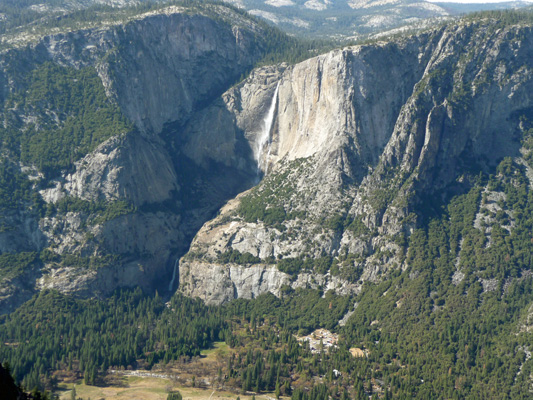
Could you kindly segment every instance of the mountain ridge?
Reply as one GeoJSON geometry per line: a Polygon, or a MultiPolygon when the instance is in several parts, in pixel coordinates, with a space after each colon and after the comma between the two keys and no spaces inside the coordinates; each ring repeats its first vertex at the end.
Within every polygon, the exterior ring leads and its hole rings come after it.
{"type": "MultiPolygon", "coordinates": [[[[527,61],[531,50],[526,39],[511,46],[508,38],[520,31],[529,38],[531,27],[509,27],[494,31],[490,23],[469,23],[440,29],[402,41],[334,51],[286,69],[279,74],[279,97],[266,164],[273,164],[266,177],[258,186],[229,203],[216,218],[199,232],[191,245],[190,254],[180,261],[180,291],[209,301],[230,301],[236,293],[245,293],[248,298],[264,293],[249,280],[253,278],[258,286],[280,287],[265,282],[264,273],[273,274],[272,280],[297,287],[308,285],[289,275],[309,272],[306,258],[328,257],[331,268],[342,254],[354,264],[343,266],[349,276],[351,270],[360,270],[359,285],[367,279],[375,281],[382,274],[404,265],[403,250],[398,244],[411,235],[427,216],[418,211],[426,199],[446,190],[469,191],[474,178],[461,161],[464,156],[483,174],[491,173],[503,157],[513,157],[531,174],[530,167],[521,156],[519,113],[528,114],[530,73],[527,61]],[[381,69],[391,76],[398,75],[399,88],[389,84],[384,91],[379,89],[382,74],[369,72],[381,69]],[[224,275],[216,291],[209,282],[212,269],[224,275]],[[257,271],[246,282],[237,276],[245,271],[257,271]],[[290,271],[284,270],[285,259],[293,264],[290,271]],[[239,284],[253,287],[241,291],[239,284]],[[477,64],[477,58],[486,60],[482,65],[477,64]],[[493,71],[493,77],[487,78],[487,71],[493,71]],[[389,59],[390,67],[381,63],[389,59]],[[463,55],[455,47],[465,49],[463,55]],[[479,114],[485,117],[480,125],[479,114]],[[276,263],[279,271],[271,270],[276,263]]],[[[244,107],[233,112],[248,115],[241,121],[260,120],[254,113],[265,111],[252,107],[248,113],[243,102],[233,101],[240,93],[262,93],[266,91],[247,87],[261,87],[265,77],[255,75],[224,96],[231,111],[236,103],[244,107]]],[[[334,285],[340,289],[351,286],[345,279],[334,285]]],[[[272,81],[269,94],[278,83],[272,81]]]]}

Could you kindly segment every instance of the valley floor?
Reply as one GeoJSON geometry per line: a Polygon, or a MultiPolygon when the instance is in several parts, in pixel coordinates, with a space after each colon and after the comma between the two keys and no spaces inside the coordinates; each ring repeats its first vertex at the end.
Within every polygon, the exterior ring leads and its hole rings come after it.
{"type": "MultiPolygon", "coordinates": [[[[106,386],[102,387],[90,386],[83,384],[76,384],[76,397],[85,400],[98,400],[102,399],[109,400],[166,400],[169,392],[174,391],[179,391],[182,395],[184,400],[202,400],[235,399],[238,397],[242,400],[249,400],[253,396],[239,395],[233,393],[213,390],[178,386],[171,380],[163,378],[144,377],[126,376],[122,381],[123,384],[119,386],[106,386]]],[[[60,384],[58,393],[61,400],[70,400],[73,384],[60,384]]],[[[275,395],[257,395],[255,398],[265,400],[273,400],[275,395]]]]}
{"type": "MultiPolygon", "coordinates": [[[[203,350],[200,358],[186,365],[162,371],[131,370],[119,371],[110,370],[104,380],[106,384],[97,386],[85,385],[81,379],[75,384],[76,398],[84,400],[167,400],[168,393],[178,391],[182,394],[183,400],[203,400],[232,399],[251,400],[253,396],[222,390],[214,390],[206,386],[214,377],[216,369],[222,365],[221,361],[230,351],[229,347],[223,342],[215,342],[211,349],[203,350]],[[199,374],[197,381],[204,387],[197,387],[183,386],[183,382],[189,382],[192,377],[192,370],[199,374]]],[[[61,400],[71,400],[74,383],[64,379],[56,393],[61,400]]],[[[258,400],[274,400],[276,396],[272,393],[255,395],[258,400]]]]}

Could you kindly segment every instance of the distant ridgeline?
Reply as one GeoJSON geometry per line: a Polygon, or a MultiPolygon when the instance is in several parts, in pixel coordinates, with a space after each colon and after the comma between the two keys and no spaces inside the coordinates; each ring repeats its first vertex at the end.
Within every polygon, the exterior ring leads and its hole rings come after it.
{"type": "Polygon", "coordinates": [[[222,21],[226,16],[218,14],[216,7],[222,6],[232,12],[243,16],[261,27],[262,31],[262,39],[266,45],[264,57],[257,65],[265,65],[284,61],[293,63],[308,58],[313,55],[339,45],[342,41],[325,38],[305,38],[305,35],[296,37],[288,35],[262,18],[249,14],[243,9],[234,6],[229,2],[213,0],[142,0],[138,1],[126,0],[121,5],[107,5],[91,0],[86,1],[82,0],[67,1],[63,0],[50,0],[44,5],[37,0],[23,0],[14,2],[7,1],[0,5],[0,15],[4,16],[0,29],[0,34],[4,35],[4,39],[0,43],[0,49],[7,49],[37,40],[45,35],[91,28],[103,27],[110,24],[127,23],[146,13],[155,13],[171,6],[183,7],[184,12],[193,14],[197,12],[222,21]]]}
{"type": "Polygon", "coordinates": [[[248,11],[255,17],[299,37],[341,40],[367,37],[382,31],[418,29],[448,20],[454,16],[486,10],[497,9],[496,13],[501,14],[503,9],[512,9],[516,7],[528,8],[529,2],[476,3],[463,4],[457,3],[416,3],[405,1],[386,2],[374,1],[357,2],[348,0],[341,0],[334,2],[319,0],[312,1],[298,0],[291,1],[237,0],[218,1],[210,0],[132,0],[110,1],[106,4],[95,0],[49,0],[44,4],[39,0],[26,0],[14,1],[6,0],[0,6],[0,13],[3,17],[0,34],[11,34],[24,31],[28,25],[44,32],[54,28],[67,29],[78,29],[99,23],[104,20],[125,21],[135,15],[145,12],[155,11],[172,4],[192,8],[208,4],[223,4],[227,7],[238,6],[234,10],[248,11]]]}

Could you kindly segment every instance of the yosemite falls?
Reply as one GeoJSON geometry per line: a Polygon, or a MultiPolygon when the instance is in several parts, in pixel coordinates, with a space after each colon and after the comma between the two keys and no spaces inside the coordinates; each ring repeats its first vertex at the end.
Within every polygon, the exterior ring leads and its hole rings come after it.
{"type": "Polygon", "coordinates": [[[277,104],[280,81],[278,81],[267,113],[263,121],[263,128],[258,138],[254,151],[254,156],[257,161],[258,169],[265,175],[267,174],[269,165],[269,159],[272,143],[272,131],[275,117],[275,113],[277,104]]]}

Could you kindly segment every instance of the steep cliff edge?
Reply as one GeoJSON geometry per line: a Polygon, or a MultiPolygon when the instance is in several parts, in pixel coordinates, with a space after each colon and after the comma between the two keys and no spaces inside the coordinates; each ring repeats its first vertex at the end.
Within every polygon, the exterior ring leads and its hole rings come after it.
{"type": "Polygon", "coordinates": [[[505,26],[493,21],[465,22],[406,39],[335,51],[289,67],[256,71],[245,82],[225,93],[217,107],[234,115],[234,124],[227,129],[241,129],[253,144],[274,95],[275,111],[268,128],[266,144],[256,159],[266,176],[259,185],[230,202],[215,219],[204,226],[194,239],[189,252],[180,262],[180,290],[186,294],[199,297],[211,303],[222,303],[236,297],[253,297],[265,291],[275,292],[279,283],[296,287],[308,285],[302,277],[310,273],[321,279],[310,285],[328,290],[332,278],[337,279],[336,287],[357,292],[364,281],[378,281],[399,268],[406,268],[406,239],[452,196],[470,191],[479,174],[492,174],[503,157],[511,157],[525,166],[522,122],[531,111],[533,33],[530,26],[505,26]],[[220,275],[216,285],[208,284],[215,272],[220,275]]]}

